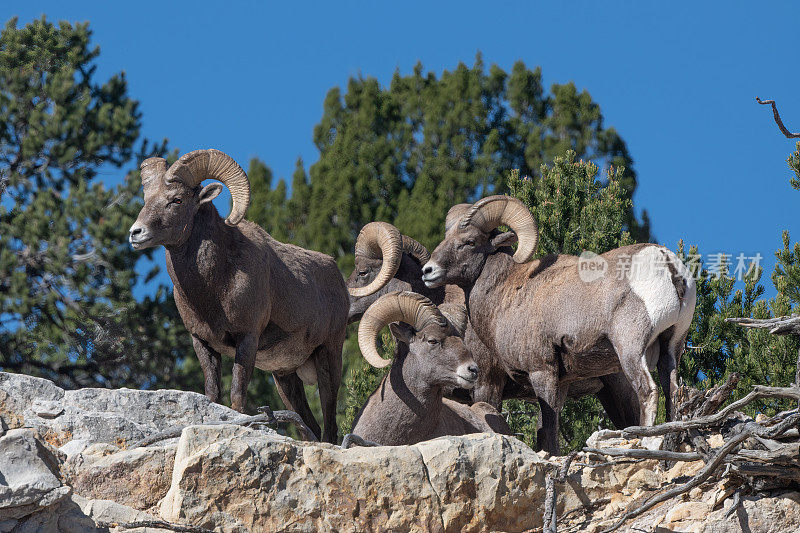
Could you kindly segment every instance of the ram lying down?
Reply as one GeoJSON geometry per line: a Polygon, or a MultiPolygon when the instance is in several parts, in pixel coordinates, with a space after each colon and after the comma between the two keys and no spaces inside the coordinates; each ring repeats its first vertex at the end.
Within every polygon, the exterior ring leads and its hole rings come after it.
{"type": "Polygon", "coordinates": [[[511,433],[510,429],[498,411],[488,403],[480,402],[468,406],[443,397],[446,391],[455,387],[468,388],[475,387],[479,370],[465,346],[462,337],[466,321],[466,312],[462,305],[444,304],[439,308],[426,297],[416,293],[404,291],[385,294],[367,309],[361,320],[358,332],[358,341],[362,354],[371,365],[379,368],[392,365],[390,370],[359,413],[354,424],[353,433],[362,439],[383,445],[397,445],[412,444],[444,435],[460,435],[483,432],[511,433]],[[376,348],[377,335],[389,324],[396,341],[394,362],[381,358],[376,348]]]}

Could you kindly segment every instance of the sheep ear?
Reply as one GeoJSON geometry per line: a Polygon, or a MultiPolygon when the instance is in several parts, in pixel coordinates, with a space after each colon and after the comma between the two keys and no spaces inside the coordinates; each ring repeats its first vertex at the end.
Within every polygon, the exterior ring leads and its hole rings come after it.
{"type": "Polygon", "coordinates": [[[200,190],[198,197],[198,205],[206,203],[213,200],[221,193],[223,189],[223,184],[216,182],[207,185],[200,190]]]}
{"type": "Polygon", "coordinates": [[[495,250],[499,248],[512,245],[517,242],[517,236],[513,231],[508,231],[492,237],[490,241],[491,245],[495,250]]]}
{"type": "Polygon", "coordinates": [[[394,322],[389,325],[390,330],[396,341],[409,345],[413,336],[414,332],[412,327],[402,322],[394,322]]]}

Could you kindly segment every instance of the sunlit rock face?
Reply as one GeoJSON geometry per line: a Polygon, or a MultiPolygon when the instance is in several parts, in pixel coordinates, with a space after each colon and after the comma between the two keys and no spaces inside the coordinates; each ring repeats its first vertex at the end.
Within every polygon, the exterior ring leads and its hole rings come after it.
{"type": "MultiPolygon", "coordinates": [[[[0,373],[0,531],[109,531],[103,524],[163,520],[221,531],[526,531],[542,527],[546,475],[559,469],[565,459],[534,452],[513,437],[482,434],[440,438],[410,446],[341,449],[332,445],[296,441],[267,428],[257,429],[230,424],[241,415],[192,392],[93,389],[65,391],[42,379],[0,373]],[[179,437],[136,448],[135,441],[171,427],[185,427],[179,437]]],[[[703,466],[702,461],[679,463],[667,470],[656,460],[599,460],[598,456],[581,453],[575,458],[565,483],[558,485],[556,506],[559,530],[601,531],[652,495],[685,482],[703,466]]],[[[666,501],[621,527],[619,531],[779,532],[796,530],[800,520],[800,492],[782,491],[742,497],[740,507],[729,513],[738,486],[727,479],[715,478],[686,494],[666,501]]],[[[593,434],[589,446],[599,448],[646,448],[644,443],[609,431],[593,434]]],[[[140,528],[126,531],[166,531],[156,528],[140,528]]]]}

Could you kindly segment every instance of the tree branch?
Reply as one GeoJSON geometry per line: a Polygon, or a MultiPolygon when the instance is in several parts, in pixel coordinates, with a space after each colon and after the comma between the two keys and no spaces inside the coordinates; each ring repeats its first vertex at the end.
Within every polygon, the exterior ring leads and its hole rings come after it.
{"type": "Polygon", "coordinates": [[[719,449],[711,462],[710,462],[686,483],[670,490],[659,494],[648,500],[636,509],[625,514],[613,525],[602,533],[609,533],[617,529],[625,522],[642,514],[656,505],[686,492],[699,485],[711,475],[723,461],[728,454],[751,435],[750,431],[744,430],[719,449]]]}
{"type": "Polygon", "coordinates": [[[612,457],[627,457],[643,459],[668,460],[673,461],[695,461],[703,458],[702,453],[692,452],[678,452],[663,450],[633,449],[611,449],[583,448],[583,452],[609,456],[612,457]]]}
{"type": "Polygon", "coordinates": [[[96,522],[96,525],[101,528],[119,528],[124,529],[147,528],[157,528],[166,529],[182,533],[213,533],[215,531],[199,527],[168,522],[160,520],[149,520],[145,521],[139,521],[123,523],[115,522],[96,522]]]}
{"type": "Polygon", "coordinates": [[[800,387],[796,386],[788,387],[771,387],[756,385],[753,391],[741,399],[730,404],[716,414],[689,420],[668,422],[657,426],[648,427],[642,426],[632,426],[624,429],[623,434],[627,436],[657,436],[680,431],[685,431],[691,428],[702,428],[716,426],[724,422],[730,413],[758,399],[765,398],[788,398],[800,400],[800,387]]]}
{"type": "Polygon", "coordinates": [[[774,119],[779,128],[786,138],[800,138],[800,133],[791,133],[784,125],[782,121],[776,106],[774,100],[766,100],[762,101],[759,97],[755,97],[758,103],[764,105],[771,104],[773,113],[774,119]]]}
{"type": "Polygon", "coordinates": [[[790,316],[784,316],[767,319],[756,319],[747,317],[739,318],[726,318],[725,322],[733,323],[743,327],[766,329],[770,329],[769,333],[778,335],[793,334],[800,335],[800,315],[792,315],[790,316]]]}

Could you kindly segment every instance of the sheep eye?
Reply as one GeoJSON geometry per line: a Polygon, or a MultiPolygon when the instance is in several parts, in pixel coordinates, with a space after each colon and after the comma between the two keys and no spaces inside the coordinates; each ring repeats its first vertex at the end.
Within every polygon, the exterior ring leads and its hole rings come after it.
{"type": "Polygon", "coordinates": [[[362,277],[366,276],[368,272],[366,270],[362,270],[358,272],[358,275],[362,277]]]}
{"type": "Polygon", "coordinates": [[[439,340],[437,339],[429,339],[427,340],[428,344],[433,345],[439,344],[439,340]]]}
{"type": "Polygon", "coordinates": [[[173,198],[170,203],[181,204],[182,202],[181,198],[173,198]]]}
{"type": "Polygon", "coordinates": [[[475,241],[471,239],[467,241],[467,245],[469,246],[473,246],[475,245],[475,241]]]}

